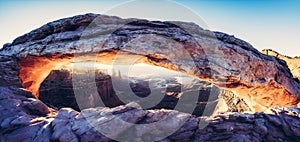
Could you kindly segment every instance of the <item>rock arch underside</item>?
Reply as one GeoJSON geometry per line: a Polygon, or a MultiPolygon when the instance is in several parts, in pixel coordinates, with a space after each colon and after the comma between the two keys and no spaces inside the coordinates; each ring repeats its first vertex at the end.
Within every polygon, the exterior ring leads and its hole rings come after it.
{"type": "MultiPolygon", "coordinates": [[[[134,141],[228,141],[297,141],[300,137],[300,111],[297,107],[300,94],[300,86],[291,73],[285,61],[278,58],[262,54],[248,43],[244,41],[224,33],[205,30],[193,23],[151,21],[139,19],[122,19],[118,17],[94,14],[85,14],[54,21],[15,39],[12,43],[6,44],[0,51],[0,107],[1,141],[110,141],[129,133],[132,137],[125,138],[134,141]],[[163,94],[162,100],[151,108],[143,109],[136,102],[126,103],[116,96],[116,92],[113,88],[112,76],[105,74],[94,69],[91,74],[95,75],[93,81],[83,82],[82,88],[94,83],[96,87],[96,93],[89,92],[89,96],[83,96],[82,99],[90,100],[82,104],[76,103],[75,90],[83,90],[72,82],[78,69],[71,68],[78,64],[101,64],[112,65],[116,62],[121,62],[125,64],[135,64],[142,63],[157,66],[188,75],[197,80],[201,87],[197,86],[196,100],[192,102],[185,107],[196,106],[190,113],[175,108],[177,102],[187,97],[190,92],[181,92],[182,84],[174,83],[169,85],[163,94]],[[161,129],[171,129],[169,124],[163,127],[155,124],[152,128],[146,127],[135,127],[134,124],[159,121],[168,115],[178,119],[185,119],[184,123],[177,131],[161,139],[152,139],[158,137],[161,129]],[[112,124],[108,125],[108,121],[117,118],[129,120],[131,123],[112,124]],[[205,107],[216,111],[201,117],[205,107]],[[112,135],[108,136],[97,131],[97,127],[112,135]],[[102,100],[107,108],[100,107],[97,103],[102,100]],[[208,123],[203,129],[199,125],[203,121],[208,123]],[[111,116],[101,115],[107,113],[116,114],[111,116]]],[[[130,87],[137,96],[146,97],[153,90],[149,90],[149,83],[141,81],[137,83],[130,83],[130,87]]],[[[83,70],[83,75],[88,70],[86,66],[83,70]]]]}

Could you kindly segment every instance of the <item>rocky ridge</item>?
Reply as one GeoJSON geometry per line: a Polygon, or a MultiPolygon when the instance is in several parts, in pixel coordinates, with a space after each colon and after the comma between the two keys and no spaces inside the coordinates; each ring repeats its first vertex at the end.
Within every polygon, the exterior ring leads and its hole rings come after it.
{"type": "Polygon", "coordinates": [[[298,83],[299,83],[300,77],[300,67],[299,62],[300,64],[300,58],[298,57],[291,57],[283,55],[282,55],[279,53],[273,50],[269,49],[265,49],[261,51],[263,52],[261,53],[271,56],[273,56],[285,61],[286,62],[294,77],[297,78],[298,83]]]}

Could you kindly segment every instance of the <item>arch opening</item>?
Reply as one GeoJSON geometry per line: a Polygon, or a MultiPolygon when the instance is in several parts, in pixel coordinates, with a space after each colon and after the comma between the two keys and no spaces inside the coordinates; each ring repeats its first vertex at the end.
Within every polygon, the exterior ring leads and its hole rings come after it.
{"type": "MultiPolygon", "coordinates": [[[[158,67],[150,62],[148,57],[132,54],[127,54],[118,58],[122,63],[111,67],[115,58],[116,51],[98,53],[96,64],[89,61],[94,56],[82,56],[81,60],[74,62],[72,56],[50,57],[30,57],[23,59],[19,63],[20,69],[20,78],[22,79],[24,87],[32,92],[38,98],[52,108],[59,109],[63,107],[70,107],[78,111],[82,109],[101,106],[99,102],[102,100],[106,107],[113,107],[135,101],[145,106],[144,109],[175,109],[179,99],[185,100],[187,109],[193,108],[192,114],[197,115],[202,115],[206,106],[212,110],[211,113],[219,111],[251,111],[251,107],[249,107],[243,99],[238,98],[235,94],[230,91],[224,90],[217,87],[206,81],[202,81],[197,78],[181,73],[167,69],[169,67],[158,67]],[[88,92],[89,96],[75,96],[74,89],[84,89],[88,91],[88,88],[74,88],[72,84],[72,76],[74,64],[78,64],[85,69],[81,74],[82,76],[87,75],[83,72],[88,68],[95,72],[95,82],[89,82],[81,81],[86,87],[90,83],[95,83],[97,87],[97,92],[88,92]],[[126,59],[131,59],[137,57],[141,58],[131,67],[132,68],[123,75],[122,66],[126,66],[126,59]],[[147,104],[147,100],[143,99],[151,96],[158,99],[154,102],[147,104]],[[130,88],[132,98],[127,94],[128,90],[121,88],[128,85],[130,88]],[[198,100],[189,100],[190,94],[197,95],[198,100]],[[236,98],[236,102],[229,99],[223,99],[224,95],[228,98],[236,98]],[[114,85],[112,80],[118,83],[114,85]],[[142,99],[138,101],[137,97],[142,99]],[[119,97],[124,95],[125,97],[119,97]]],[[[183,109],[182,112],[189,112],[183,109]]]]}

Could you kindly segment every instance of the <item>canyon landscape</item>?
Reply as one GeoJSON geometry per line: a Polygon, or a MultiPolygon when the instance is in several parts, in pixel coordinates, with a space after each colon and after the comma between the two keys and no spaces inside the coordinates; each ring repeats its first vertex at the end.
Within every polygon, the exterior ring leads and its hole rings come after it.
{"type": "Polygon", "coordinates": [[[114,16],[88,13],[58,20],[46,24],[17,38],[11,43],[6,43],[0,51],[0,141],[5,142],[9,141],[42,142],[58,141],[62,142],[119,141],[245,141],[299,141],[300,137],[300,58],[281,55],[273,50],[267,49],[260,52],[249,43],[226,33],[211,31],[204,29],[193,23],[174,21],[152,21],[144,19],[131,18],[125,19],[114,16]],[[136,74],[130,75],[130,70],[136,74]]]}

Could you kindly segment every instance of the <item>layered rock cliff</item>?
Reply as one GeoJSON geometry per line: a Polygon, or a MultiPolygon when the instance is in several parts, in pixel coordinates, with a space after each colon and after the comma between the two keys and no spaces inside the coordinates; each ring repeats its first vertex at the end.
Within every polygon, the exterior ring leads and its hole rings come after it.
{"type": "MultiPolygon", "coordinates": [[[[295,108],[299,102],[300,86],[294,79],[285,62],[275,57],[262,54],[246,42],[224,33],[205,30],[192,23],[151,21],[139,19],[123,19],[111,16],[92,14],[86,14],[54,21],[15,39],[12,43],[4,45],[0,52],[0,99],[1,141],[105,141],[125,139],[129,141],[151,141],[155,140],[168,141],[206,141],[229,140],[236,141],[240,140],[249,141],[297,141],[300,135],[299,128],[299,109],[295,108]],[[58,87],[51,85],[51,78],[56,70],[60,70],[64,66],[72,64],[74,68],[73,72],[84,72],[86,67],[79,64],[114,64],[115,61],[129,64],[144,63],[162,67],[190,75],[198,79],[212,84],[224,91],[231,91],[234,95],[223,93],[229,110],[241,112],[232,114],[228,112],[210,117],[199,117],[174,110],[167,110],[155,107],[156,110],[145,110],[135,103],[110,105],[106,103],[119,101],[104,101],[106,105],[114,108],[87,106],[80,113],[64,106],[73,106],[78,108],[72,99],[72,95],[64,94],[48,86],[63,89],[71,89],[65,84],[66,76],[62,76],[62,80],[58,87]],[[162,120],[168,120],[160,123],[145,127],[137,124],[144,124],[156,122],[162,120]],[[60,103],[51,104],[45,97],[53,94],[51,101],[60,103]],[[240,114],[246,108],[251,110],[253,114],[240,114]],[[72,103],[61,102],[57,98],[70,99],[72,103]],[[48,107],[45,103],[51,105],[54,109],[48,107]],[[202,124],[208,124],[202,129],[202,124]],[[165,132],[168,137],[162,137],[165,132]],[[61,108],[59,111],[54,108],[61,108]],[[282,106],[277,108],[271,107],[282,106]]],[[[76,76],[71,76],[76,79],[94,79],[96,86],[104,86],[97,91],[105,94],[100,98],[114,99],[112,91],[105,79],[95,80],[94,73],[87,73],[86,77],[76,76]]],[[[87,100],[96,97],[88,88],[95,84],[85,84],[85,88],[77,90],[95,97],[83,96],[82,98],[87,100]]],[[[176,86],[168,89],[176,95],[176,86]]],[[[98,100],[92,99],[86,103],[89,105],[98,100]]],[[[72,81],[73,85],[77,85],[77,81],[72,81]]]]}

